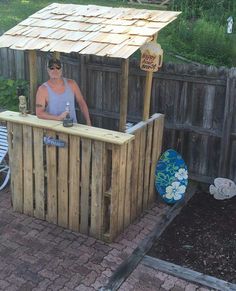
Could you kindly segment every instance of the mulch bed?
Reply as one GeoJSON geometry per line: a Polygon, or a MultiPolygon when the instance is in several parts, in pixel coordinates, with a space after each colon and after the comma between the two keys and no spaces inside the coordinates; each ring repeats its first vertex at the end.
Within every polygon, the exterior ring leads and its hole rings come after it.
{"type": "Polygon", "coordinates": [[[180,213],[167,228],[162,235],[154,244],[147,255],[158,258],[206,274],[232,283],[236,283],[236,196],[228,200],[215,200],[213,196],[208,193],[196,193],[180,213]]]}

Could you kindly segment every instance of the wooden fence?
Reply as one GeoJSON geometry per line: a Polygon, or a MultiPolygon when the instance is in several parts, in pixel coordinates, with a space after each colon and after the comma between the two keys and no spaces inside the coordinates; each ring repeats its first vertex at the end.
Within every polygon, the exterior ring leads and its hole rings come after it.
{"type": "MultiPolygon", "coordinates": [[[[173,148],[182,154],[188,166],[191,177],[198,181],[210,183],[216,176],[227,177],[236,181],[236,68],[231,69],[179,64],[167,64],[158,72],[154,74],[152,89],[151,114],[156,112],[165,114],[164,149],[173,148]]],[[[110,129],[118,129],[120,89],[120,79],[121,65],[120,60],[94,57],[90,56],[79,56],[71,54],[61,56],[64,66],[64,76],[74,79],[78,82],[86,99],[92,116],[93,124],[110,129]]],[[[145,79],[145,73],[140,70],[137,62],[133,61],[130,64],[128,114],[128,121],[135,123],[141,121],[145,79]]],[[[28,79],[28,74],[26,53],[13,51],[5,49],[0,49],[0,74],[6,77],[28,79]]],[[[45,55],[38,52],[39,84],[47,79],[45,55]]]]}

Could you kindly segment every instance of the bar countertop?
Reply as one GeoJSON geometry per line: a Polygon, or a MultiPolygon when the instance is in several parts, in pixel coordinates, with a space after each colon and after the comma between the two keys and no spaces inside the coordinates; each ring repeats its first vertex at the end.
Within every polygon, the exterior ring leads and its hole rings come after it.
{"type": "Polygon", "coordinates": [[[75,124],[71,127],[64,127],[61,121],[47,120],[43,119],[39,119],[37,116],[29,114],[25,116],[21,116],[19,112],[9,111],[5,111],[0,113],[0,120],[26,125],[34,127],[48,129],[53,130],[56,132],[60,132],[91,139],[121,145],[126,143],[133,139],[134,139],[134,135],[129,134],[100,128],[79,124],[75,124]]]}

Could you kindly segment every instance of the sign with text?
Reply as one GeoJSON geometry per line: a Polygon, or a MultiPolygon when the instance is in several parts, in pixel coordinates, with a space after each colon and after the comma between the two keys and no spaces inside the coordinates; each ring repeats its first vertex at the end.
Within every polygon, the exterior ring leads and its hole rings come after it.
{"type": "Polygon", "coordinates": [[[154,41],[147,44],[146,44],[142,47],[141,48],[141,55],[140,68],[145,71],[154,72],[158,71],[158,69],[162,66],[163,60],[163,51],[161,48],[161,46],[154,41]]]}
{"type": "Polygon", "coordinates": [[[43,139],[44,144],[51,146],[61,147],[65,147],[66,143],[65,141],[51,137],[52,136],[44,136],[43,139]]]}

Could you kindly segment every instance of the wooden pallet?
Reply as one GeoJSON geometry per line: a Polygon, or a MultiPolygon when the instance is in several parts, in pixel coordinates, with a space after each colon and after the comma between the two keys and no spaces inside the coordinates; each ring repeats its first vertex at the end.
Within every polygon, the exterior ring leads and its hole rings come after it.
{"type": "Polygon", "coordinates": [[[155,200],[154,181],[155,166],[161,151],[164,120],[163,114],[155,114],[147,121],[138,123],[126,133],[115,132],[99,128],[77,125],[70,128],[65,128],[57,121],[41,120],[32,115],[21,117],[15,112],[7,111],[0,114],[0,119],[7,120],[9,151],[9,160],[11,172],[11,185],[13,206],[14,210],[58,225],[106,241],[112,241],[137,217],[155,200]],[[55,141],[64,141],[65,147],[58,147],[45,143],[44,137],[49,137],[55,141]]]}

